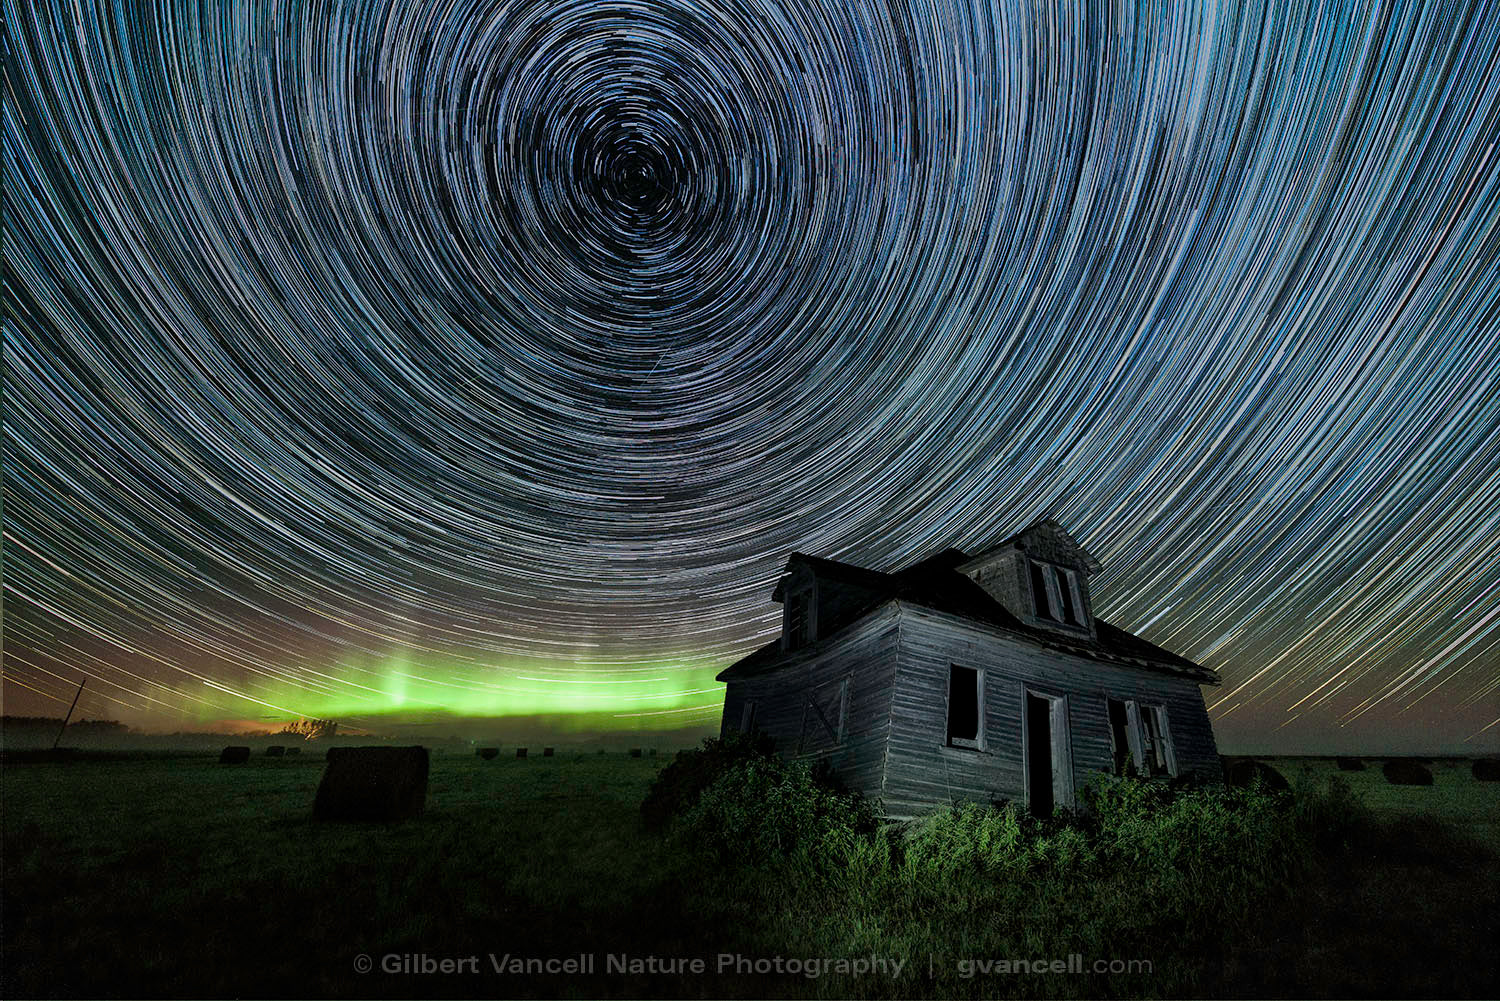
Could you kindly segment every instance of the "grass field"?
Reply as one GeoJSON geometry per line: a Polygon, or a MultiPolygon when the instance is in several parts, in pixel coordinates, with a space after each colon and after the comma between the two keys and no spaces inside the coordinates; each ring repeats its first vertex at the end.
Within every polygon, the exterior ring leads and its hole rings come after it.
{"type": "MultiPolygon", "coordinates": [[[[1434,787],[1390,787],[1378,768],[1343,775],[1371,808],[1374,826],[1362,838],[1318,861],[1315,877],[1224,908],[1226,927],[1174,928],[1177,918],[1132,911],[1129,878],[1032,890],[1020,884],[982,899],[950,887],[890,885],[878,894],[852,879],[789,885],[779,871],[697,869],[640,826],[639,805],[664,758],[565,753],[555,758],[434,757],[426,814],[391,826],[314,823],[310,811],[323,763],[314,755],[225,767],[204,756],[6,764],[4,775],[4,997],[53,996],[1073,996],[1078,995],[1493,996],[1500,988],[1493,943],[1500,939],[1500,785],[1473,781],[1466,763],[1436,762],[1434,787]],[[1153,968],[1115,974],[1016,974],[959,963],[1023,957],[1065,958],[1077,953],[1087,958],[1146,959],[1153,968]],[[775,958],[884,959],[886,968],[815,976],[774,971],[775,958]],[[493,958],[556,960],[551,969],[495,973],[493,958]],[[478,957],[473,971],[418,973],[425,962],[478,957]],[[561,962],[582,955],[593,971],[571,972],[561,962]],[[703,972],[672,968],[674,959],[702,961],[703,972]]],[[[1289,759],[1275,763],[1291,779],[1333,775],[1331,760],[1289,759]]],[[[1221,902],[1206,900],[1190,913],[1213,915],[1221,902]]]]}

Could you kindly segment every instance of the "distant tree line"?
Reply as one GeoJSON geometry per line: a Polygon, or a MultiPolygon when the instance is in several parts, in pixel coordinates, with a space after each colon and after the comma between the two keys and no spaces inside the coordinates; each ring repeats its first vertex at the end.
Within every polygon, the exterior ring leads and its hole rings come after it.
{"type": "MultiPolygon", "coordinates": [[[[50,729],[55,730],[62,726],[64,720],[59,717],[43,717],[6,715],[0,718],[0,728],[17,730],[26,729],[50,729]]],[[[113,720],[78,720],[68,724],[69,731],[79,731],[96,734],[115,735],[128,733],[130,728],[121,722],[113,720]]]]}

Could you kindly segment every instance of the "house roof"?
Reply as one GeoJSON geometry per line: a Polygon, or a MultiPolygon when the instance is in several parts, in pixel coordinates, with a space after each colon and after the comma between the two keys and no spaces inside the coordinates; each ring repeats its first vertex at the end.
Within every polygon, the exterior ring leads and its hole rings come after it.
{"type": "MultiPolygon", "coordinates": [[[[1219,674],[1099,618],[1094,618],[1096,637],[1067,635],[1026,625],[956,567],[973,561],[959,549],[947,549],[898,571],[888,573],[795,553],[788,562],[805,561],[820,579],[846,580],[870,592],[870,599],[831,633],[807,649],[815,649],[864,618],[875,609],[895,600],[1000,629],[1043,647],[1058,649],[1102,661],[1122,663],[1189,676],[1203,683],[1219,684],[1219,674]]],[[[719,673],[717,680],[730,681],[765,673],[783,664],[780,636],[719,673]]]]}
{"type": "Polygon", "coordinates": [[[972,565],[981,563],[993,555],[1010,548],[1029,536],[1039,535],[1050,539],[1065,550],[1071,552],[1081,566],[1090,574],[1097,574],[1101,569],[1101,564],[1088,550],[1057,521],[1048,518],[1039,520],[1017,532],[985,547],[977,554],[962,561],[972,565]]]}
{"type": "MultiPolygon", "coordinates": [[[[834,560],[800,553],[792,553],[788,561],[788,567],[799,562],[807,565],[820,580],[837,580],[869,590],[885,589],[889,575],[881,572],[834,560]]],[[[784,598],[784,586],[779,582],[772,599],[780,603],[784,598]]]]}

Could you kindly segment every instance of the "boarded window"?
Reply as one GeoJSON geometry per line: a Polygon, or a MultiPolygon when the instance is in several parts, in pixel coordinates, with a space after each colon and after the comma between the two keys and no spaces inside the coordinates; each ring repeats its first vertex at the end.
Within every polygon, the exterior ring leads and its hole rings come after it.
{"type": "Polygon", "coordinates": [[[1041,618],[1055,619],[1049,594],[1043,565],[1036,562],[1030,562],[1030,574],[1033,597],[1036,615],[1041,618]]]}
{"type": "Polygon", "coordinates": [[[850,699],[850,679],[846,677],[822,685],[808,691],[803,708],[802,726],[797,747],[797,754],[812,753],[841,745],[847,736],[850,699]]]}
{"type": "Polygon", "coordinates": [[[747,700],[743,707],[741,716],[740,727],[740,731],[744,733],[749,733],[753,731],[755,725],[756,707],[756,702],[752,700],[747,700]]]}
{"type": "Polygon", "coordinates": [[[978,670],[954,665],[950,667],[950,679],[948,701],[947,739],[948,745],[957,746],[978,747],[981,734],[981,719],[980,674],[978,670]]]}

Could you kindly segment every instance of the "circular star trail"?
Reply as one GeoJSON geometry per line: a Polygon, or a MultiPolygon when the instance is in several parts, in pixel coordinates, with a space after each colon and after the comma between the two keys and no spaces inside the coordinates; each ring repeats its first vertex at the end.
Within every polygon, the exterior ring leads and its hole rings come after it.
{"type": "Polygon", "coordinates": [[[964,2],[454,0],[429,4],[6,4],[5,711],[57,712],[85,676],[93,714],[154,721],[438,711],[494,715],[576,711],[665,726],[717,720],[715,670],[769,630],[774,576],[792,549],[888,568],[950,544],[976,547],[1044,515],[1059,519],[1103,560],[1102,613],[1224,674],[1207,699],[1220,732],[1268,741],[1361,726],[1481,743],[1496,737],[1500,680],[1500,278],[1500,13],[1483,5],[1269,5],[1265,10],[964,2]]]}

